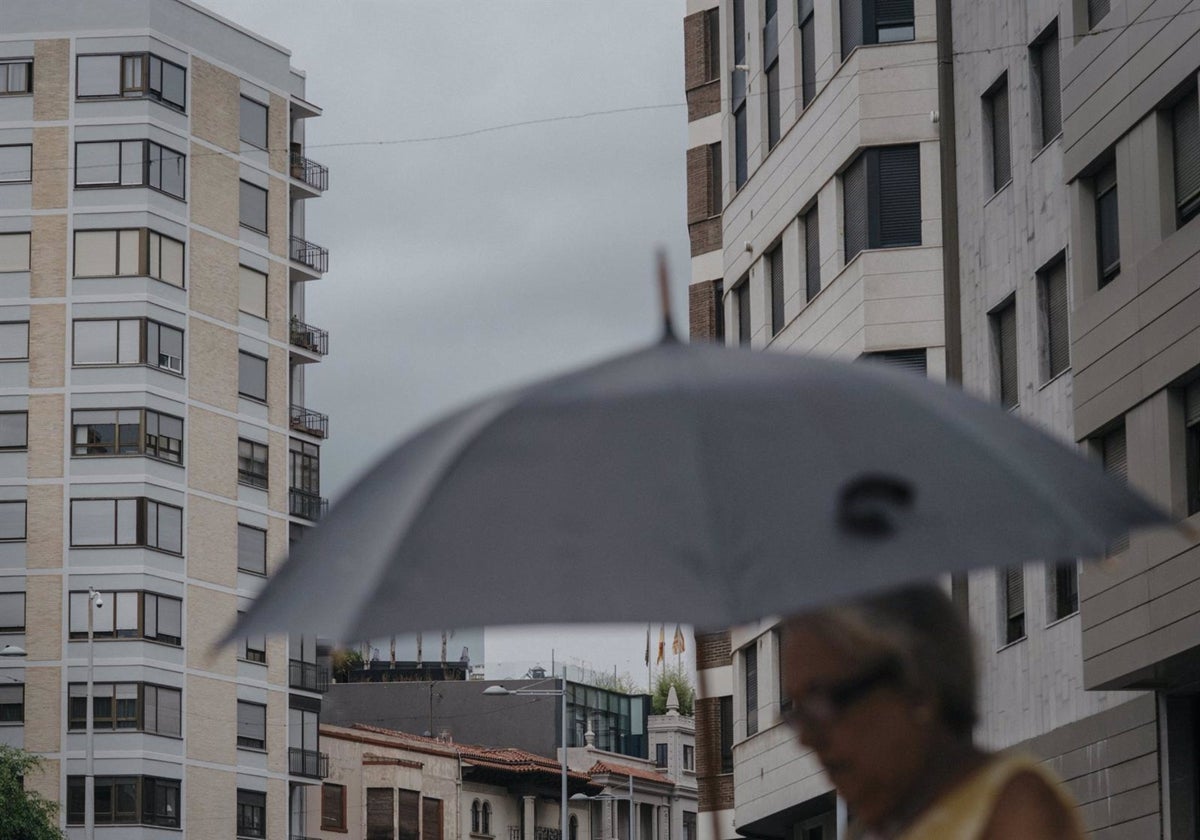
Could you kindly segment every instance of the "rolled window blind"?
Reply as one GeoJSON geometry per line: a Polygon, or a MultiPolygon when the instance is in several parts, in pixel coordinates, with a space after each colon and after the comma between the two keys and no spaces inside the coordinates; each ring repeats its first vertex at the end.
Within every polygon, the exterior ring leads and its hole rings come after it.
{"type": "Polygon", "coordinates": [[[819,224],[818,208],[814,205],[804,217],[805,247],[806,299],[811,301],[821,289],[820,263],[819,224]]]}
{"type": "Polygon", "coordinates": [[[1060,261],[1045,274],[1044,298],[1046,310],[1046,339],[1048,370],[1048,377],[1055,377],[1070,366],[1069,311],[1068,303],[1065,261],[1060,261]]]}
{"type": "Polygon", "coordinates": [[[848,264],[858,253],[868,247],[868,233],[869,225],[867,179],[867,153],[863,153],[843,174],[844,245],[845,260],[848,264]]]}
{"type": "Polygon", "coordinates": [[[1174,108],[1172,112],[1174,155],[1175,196],[1179,225],[1189,220],[1200,210],[1200,102],[1197,98],[1197,91],[1192,88],[1174,108]]]}
{"type": "Polygon", "coordinates": [[[871,187],[877,187],[879,214],[878,226],[880,241],[871,243],[871,247],[895,247],[921,244],[921,211],[919,157],[919,147],[915,145],[887,147],[873,150],[878,156],[878,184],[871,187]]]}

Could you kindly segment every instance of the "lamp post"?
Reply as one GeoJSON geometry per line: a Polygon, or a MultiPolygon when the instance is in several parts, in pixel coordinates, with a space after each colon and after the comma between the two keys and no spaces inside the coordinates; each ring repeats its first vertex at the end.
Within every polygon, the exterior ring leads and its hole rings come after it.
{"type": "Polygon", "coordinates": [[[629,804],[628,819],[628,840],[635,840],[634,827],[635,829],[633,778],[632,774],[628,774],[628,793],[623,796],[613,794],[603,793],[592,796],[580,793],[573,796],[571,800],[606,801],[614,801],[627,800],[629,804]]]}
{"type": "Polygon", "coordinates": [[[88,658],[86,684],[86,713],[85,717],[86,733],[85,805],[85,831],[87,840],[94,840],[95,835],[94,768],[94,732],[93,699],[94,655],[93,643],[94,639],[94,608],[103,608],[103,600],[100,592],[96,591],[93,587],[89,587],[88,598],[87,637],[87,646],[88,658]]]}
{"type": "Polygon", "coordinates": [[[561,689],[543,689],[527,688],[509,689],[501,685],[490,686],[482,692],[486,695],[495,696],[513,695],[518,696],[557,696],[561,698],[560,711],[561,726],[560,735],[560,744],[562,752],[560,758],[560,840],[569,840],[567,747],[566,680],[566,669],[564,666],[561,689]]]}

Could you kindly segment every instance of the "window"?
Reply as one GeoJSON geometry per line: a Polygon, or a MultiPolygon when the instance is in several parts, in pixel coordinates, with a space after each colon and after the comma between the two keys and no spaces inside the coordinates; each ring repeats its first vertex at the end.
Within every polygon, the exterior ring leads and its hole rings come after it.
{"type": "Polygon", "coordinates": [[[27,423],[28,413],[24,411],[13,411],[9,412],[0,412],[0,451],[18,451],[27,449],[27,423]]]}
{"type": "Polygon", "coordinates": [[[921,219],[919,147],[915,145],[873,148],[863,151],[845,171],[842,177],[845,238],[845,259],[848,264],[860,251],[870,248],[884,248],[921,245],[921,219]]]}
{"type": "Polygon", "coordinates": [[[707,147],[708,153],[708,172],[707,209],[709,217],[720,214],[723,209],[723,192],[721,150],[720,142],[711,144],[707,147]]]}
{"type": "MultiPolygon", "coordinates": [[[[266,664],[266,643],[265,636],[247,637],[238,640],[237,647],[237,658],[243,660],[262,664],[266,664]]],[[[243,613],[239,612],[239,617],[243,613]]]]}
{"type": "Polygon", "coordinates": [[[718,80],[720,76],[720,45],[719,8],[711,8],[704,12],[704,21],[706,41],[706,77],[708,81],[718,80]]]}
{"type": "Polygon", "coordinates": [[[77,95],[78,99],[99,98],[149,98],[181,111],[186,107],[186,68],[149,53],[130,53],[132,54],[86,55],[77,58],[77,95]]]}
{"type": "Polygon", "coordinates": [[[182,508],[145,498],[126,498],[122,499],[76,499],[71,501],[71,547],[141,546],[175,554],[182,554],[182,508]]]}
{"type": "Polygon", "coordinates": [[[0,322],[0,361],[28,360],[28,322],[0,322]]]}
{"type": "Polygon", "coordinates": [[[1176,223],[1179,228],[1200,213],[1200,102],[1193,86],[1171,110],[1176,218],[1176,223]]]}
{"type": "Polygon", "coordinates": [[[669,744],[665,743],[659,743],[655,745],[656,755],[655,766],[661,768],[666,768],[669,764],[669,744]]]}
{"type": "Polygon", "coordinates": [[[428,840],[421,837],[419,826],[421,812],[419,791],[400,789],[397,793],[398,828],[397,835],[397,840],[428,840]]]}
{"type": "Polygon", "coordinates": [[[0,683],[0,725],[24,723],[24,685],[18,684],[0,683]]]}
{"type": "Polygon", "coordinates": [[[245,439],[238,439],[238,483],[265,489],[268,485],[268,474],[269,466],[267,445],[245,439]]]}
{"type": "Polygon", "coordinates": [[[19,272],[30,271],[30,233],[0,233],[0,272],[19,272]]]}
{"type": "Polygon", "coordinates": [[[1078,564],[1072,560],[1052,565],[1048,568],[1049,615],[1051,621],[1056,621],[1078,612],[1078,564]]]}
{"type": "Polygon", "coordinates": [[[366,788],[366,840],[395,840],[395,788],[366,788]]]}
{"type": "Polygon", "coordinates": [[[11,95],[20,95],[32,93],[33,76],[32,71],[32,59],[20,59],[0,61],[0,96],[11,95]]]}
{"type": "Polygon", "coordinates": [[[267,275],[263,273],[244,266],[239,266],[240,280],[239,310],[263,319],[267,319],[267,275]]]}
{"type": "Polygon", "coordinates": [[[320,447],[314,444],[298,440],[292,439],[289,446],[290,465],[290,487],[317,495],[320,491],[320,447]]]}
{"type": "Polygon", "coordinates": [[[841,0],[841,57],[843,62],[857,46],[867,44],[889,43],[914,40],[915,34],[914,0],[841,0]]]}
{"type": "Polygon", "coordinates": [[[1187,493],[1187,512],[1190,516],[1200,511],[1200,379],[1188,385],[1184,393],[1186,442],[1185,446],[1187,493]]]}
{"type": "Polygon", "coordinates": [[[259,575],[266,575],[266,548],[267,532],[262,529],[239,523],[238,528],[238,569],[244,571],[259,575]]]}
{"type": "Polygon", "coordinates": [[[1047,381],[1057,376],[1070,367],[1069,310],[1065,259],[1060,258],[1038,274],[1039,305],[1042,337],[1043,380],[1047,381]]]}
{"type": "Polygon", "coordinates": [[[1056,19],[1030,48],[1030,59],[1032,74],[1032,116],[1034,123],[1035,149],[1042,149],[1061,133],[1060,49],[1056,19]]]}
{"type": "Polygon", "coordinates": [[[481,833],[486,836],[492,836],[491,827],[491,821],[492,807],[490,801],[484,800],[482,807],[482,812],[481,833]]]}
{"type": "Polygon", "coordinates": [[[77,320],[73,322],[73,365],[78,366],[101,365],[147,365],[178,374],[183,372],[183,331],[148,319],[133,318],[116,320],[77,320]]]}
{"type": "Polygon", "coordinates": [[[236,831],[238,837],[257,838],[265,838],[265,814],[266,794],[261,792],[238,789],[236,794],[237,800],[237,808],[236,831]]]}
{"type": "Polygon", "coordinates": [[[806,301],[811,301],[819,292],[821,288],[820,265],[819,223],[818,207],[814,202],[813,207],[803,215],[803,224],[805,255],[805,271],[806,301]]]}
{"type": "Polygon", "coordinates": [[[748,147],[746,95],[748,72],[737,68],[746,64],[745,0],[733,0],[733,12],[734,66],[731,83],[734,120],[735,187],[739,189],[748,179],[748,147]]]}
{"type": "Polygon", "coordinates": [[[984,131],[990,156],[989,172],[992,192],[997,192],[1011,180],[1011,149],[1009,127],[1008,84],[1006,72],[983,96],[984,131]]]}
{"type": "Polygon", "coordinates": [[[797,20],[800,21],[799,29],[801,56],[801,97],[802,107],[806,108],[815,96],[816,86],[815,70],[816,66],[815,51],[814,0],[798,0],[797,20]]]}
{"type": "Polygon", "coordinates": [[[237,705],[237,745],[241,747],[262,750],[266,749],[266,705],[238,700],[237,705]]]}
{"type": "Polygon", "coordinates": [[[1017,370],[1017,342],[1015,298],[1011,298],[989,314],[992,336],[994,366],[999,400],[1004,409],[1013,409],[1019,402],[1019,382],[1017,370]]]}
{"type": "Polygon", "coordinates": [[[1003,632],[1004,644],[1010,644],[1025,637],[1025,613],[1023,568],[1019,566],[1000,570],[1000,584],[1002,589],[1003,615],[1003,632]]]}
{"type": "MultiPolygon", "coordinates": [[[[442,800],[430,797],[422,797],[418,792],[413,792],[415,798],[419,799],[421,807],[421,840],[443,840],[443,804],[442,800]]],[[[571,816],[570,820],[575,820],[575,816],[571,816]]],[[[574,835],[568,840],[575,840],[574,835]]]]}
{"type": "Polygon", "coordinates": [[[268,149],[268,106],[247,97],[240,96],[239,135],[241,140],[261,149],[268,149]]]}
{"type": "Polygon", "coordinates": [[[762,33],[764,62],[767,91],[767,127],[768,149],[773,148],[781,137],[779,42],[777,4],[778,0],[765,0],[765,22],[762,33]]]}
{"type": "Polygon", "coordinates": [[[32,165],[32,145],[5,145],[0,147],[0,183],[26,183],[31,181],[32,165]]]}
{"type": "MultiPolygon", "coordinates": [[[[342,785],[323,783],[322,788],[321,813],[321,828],[341,831],[347,829],[346,812],[346,788],[342,785]]],[[[472,833],[478,833],[479,803],[477,799],[472,805],[472,833]]]]}
{"type": "Polygon", "coordinates": [[[697,831],[697,814],[694,812],[684,811],[682,815],[682,840],[697,840],[698,836],[697,831]]]}
{"type": "MultiPolygon", "coordinates": [[[[1103,467],[1107,473],[1123,481],[1127,480],[1127,455],[1125,426],[1123,422],[1094,440],[1095,451],[1100,456],[1103,467]]],[[[1108,547],[1108,555],[1115,554],[1127,548],[1129,544],[1129,539],[1127,535],[1111,541],[1108,547]]]]}
{"type": "MultiPolygon", "coordinates": [[[[134,730],[175,737],[181,736],[181,690],[144,683],[94,683],[93,688],[93,725],[96,730],[134,730]]],[[[85,730],[87,725],[87,683],[72,683],[69,687],[69,730],[85,730]]]]}
{"type": "Polygon", "coordinates": [[[243,226],[262,233],[267,233],[267,190],[245,181],[239,181],[239,223],[243,226]]]}
{"type": "Polygon", "coordinates": [[[477,799],[472,802],[471,809],[471,834],[480,834],[480,810],[481,806],[480,801],[477,799]]]}
{"type": "Polygon", "coordinates": [[[569,840],[578,840],[578,817],[575,815],[570,815],[568,828],[569,830],[569,840]]]}
{"type": "Polygon", "coordinates": [[[772,334],[777,335],[785,325],[785,297],[783,247],[781,242],[766,253],[766,264],[768,269],[771,294],[771,306],[772,334]]]}
{"type": "MultiPolygon", "coordinates": [[[[104,591],[102,595],[103,606],[93,606],[93,634],[95,638],[138,638],[157,641],[179,646],[181,642],[181,619],[182,603],[180,599],[144,591],[104,591]]],[[[72,639],[87,639],[88,591],[70,592],[69,632],[72,639]]]]}
{"type": "Polygon", "coordinates": [[[1105,17],[1110,11],[1110,0],[1087,0],[1088,20],[1088,29],[1094,29],[1099,21],[1105,17]]]}
{"type": "Polygon", "coordinates": [[[748,278],[744,278],[733,290],[739,327],[738,340],[739,345],[748,346],[751,342],[752,335],[751,314],[751,308],[748,278]]]}
{"type": "Polygon", "coordinates": [[[726,695],[719,698],[720,734],[720,773],[725,774],[733,773],[733,709],[732,696],[726,695]]]}
{"type": "Polygon", "coordinates": [[[684,744],[683,747],[683,770],[695,772],[695,749],[693,745],[684,744]]]}
{"type": "Polygon", "coordinates": [[[76,160],[75,187],[145,186],[184,200],[186,155],[148,140],[125,140],[121,141],[76,142],[76,160]]]}
{"type": "Polygon", "coordinates": [[[74,238],[74,276],[79,278],[133,276],[147,276],[182,288],[184,284],[184,243],[148,229],[124,229],[120,230],[96,230],[76,231],[74,238]]]}
{"type": "Polygon", "coordinates": [[[239,380],[238,391],[240,395],[263,402],[267,401],[267,359],[246,352],[239,351],[239,380]]]}
{"type": "Polygon", "coordinates": [[[1120,256],[1117,183],[1115,164],[1110,162],[1093,176],[1093,186],[1095,197],[1096,232],[1097,246],[1097,259],[1099,272],[1098,285],[1103,287],[1118,275],[1120,270],[1120,256]]]}
{"type": "MultiPolygon", "coordinates": [[[[97,776],[94,781],[94,817],[96,825],[119,824],[141,824],[178,828],[180,824],[180,780],[143,776],[97,776]]],[[[67,780],[67,825],[83,825],[85,820],[86,792],[85,776],[69,776],[67,780]]]]}
{"type": "Polygon", "coordinates": [[[0,501],[0,541],[24,541],[26,537],[26,503],[23,499],[19,501],[0,501]]]}
{"type": "Polygon", "coordinates": [[[25,629],[25,592],[0,592],[0,632],[7,633],[20,632],[25,629]]]}
{"type": "Polygon", "coordinates": [[[143,455],[179,464],[182,459],[183,419],[148,409],[129,409],[86,409],[72,411],[73,437],[73,455],[77,457],[135,455],[143,455]]]}
{"type": "Polygon", "coordinates": [[[743,662],[746,716],[746,736],[750,737],[758,731],[758,679],[757,656],[757,641],[753,641],[743,652],[743,662]]]}
{"type": "Polygon", "coordinates": [[[860,359],[884,364],[899,370],[910,372],[923,377],[927,377],[927,351],[924,347],[923,348],[907,349],[867,352],[861,355],[860,359]]]}

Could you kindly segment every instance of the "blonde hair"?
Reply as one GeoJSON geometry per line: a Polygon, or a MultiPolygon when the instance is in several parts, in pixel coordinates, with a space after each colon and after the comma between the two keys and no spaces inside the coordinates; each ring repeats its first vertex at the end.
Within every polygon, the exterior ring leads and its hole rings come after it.
{"type": "Polygon", "coordinates": [[[937,584],[915,584],[792,617],[785,624],[785,635],[801,630],[813,634],[858,663],[894,660],[899,667],[905,686],[915,691],[932,695],[941,721],[953,735],[969,739],[978,718],[976,702],[976,674],[970,629],[960,611],[937,584]]]}

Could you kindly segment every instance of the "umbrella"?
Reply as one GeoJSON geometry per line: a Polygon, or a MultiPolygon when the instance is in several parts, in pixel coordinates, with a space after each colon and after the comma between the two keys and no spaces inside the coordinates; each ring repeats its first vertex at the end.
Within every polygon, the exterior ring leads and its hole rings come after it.
{"type": "Polygon", "coordinates": [[[1166,522],[1167,516],[1095,463],[1011,414],[940,383],[877,365],[679,342],[668,333],[660,343],[558,377],[484,399],[425,428],[379,460],[300,542],[229,636],[292,629],[344,641],[440,627],[574,622],[668,620],[719,628],[949,571],[1104,554],[1106,544],[1135,527],[1166,522]]]}

